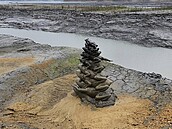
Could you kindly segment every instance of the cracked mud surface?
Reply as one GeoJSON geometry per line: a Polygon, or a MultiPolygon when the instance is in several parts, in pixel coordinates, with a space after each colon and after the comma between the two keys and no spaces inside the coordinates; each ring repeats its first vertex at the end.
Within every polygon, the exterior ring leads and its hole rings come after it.
{"type": "Polygon", "coordinates": [[[168,11],[157,11],[130,13],[132,12],[116,13],[112,13],[102,14],[86,12],[75,11],[55,9],[45,9],[25,8],[21,6],[17,7],[13,8],[5,8],[0,9],[0,27],[2,28],[9,27],[21,29],[39,30],[51,32],[64,32],[75,33],[94,36],[106,38],[111,39],[124,40],[141,45],[149,47],[159,47],[172,48],[172,32],[171,34],[172,26],[172,12],[167,10],[168,11]]]}
{"type": "Polygon", "coordinates": [[[103,109],[96,109],[91,106],[82,104],[78,98],[71,96],[72,86],[76,79],[75,71],[79,62],[78,60],[81,50],[63,47],[52,47],[48,45],[40,45],[30,40],[6,35],[0,35],[1,53],[0,58],[0,68],[4,69],[8,63],[15,65],[9,70],[5,70],[0,75],[0,128],[6,128],[10,129],[17,128],[21,129],[24,128],[28,129],[47,128],[55,128],[59,129],[66,128],[77,129],[86,128],[93,129],[100,128],[98,129],[110,128],[122,128],[120,127],[131,129],[138,128],[163,129],[165,128],[170,129],[172,126],[172,80],[165,78],[158,74],[150,73],[144,73],[130,69],[127,69],[118,65],[112,64],[104,64],[108,67],[101,73],[104,75],[108,75],[110,79],[114,81],[111,87],[115,90],[115,94],[118,96],[117,105],[103,109]],[[25,65],[15,63],[21,59],[25,60],[25,65]],[[2,45],[3,41],[10,45],[2,45]],[[6,64],[4,64],[4,60],[6,60],[6,64]]]}
{"type": "Polygon", "coordinates": [[[153,73],[144,73],[136,71],[130,69],[126,69],[120,66],[118,66],[114,64],[111,64],[113,65],[107,67],[105,71],[105,75],[108,75],[110,79],[114,81],[114,82],[111,86],[115,91],[115,93],[119,94],[123,93],[127,93],[131,94],[140,98],[148,99],[155,103],[155,107],[156,105],[158,109],[162,105],[171,103],[172,101],[172,80],[165,78],[164,79],[161,75],[153,73]]]}

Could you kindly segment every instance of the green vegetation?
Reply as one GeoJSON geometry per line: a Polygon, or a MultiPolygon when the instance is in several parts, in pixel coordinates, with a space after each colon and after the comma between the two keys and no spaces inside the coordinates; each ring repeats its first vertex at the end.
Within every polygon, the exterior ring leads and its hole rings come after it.
{"type": "Polygon", "coordinates": [[[0,55],[4,55],[6,53],[1,51],[0,50],[0,55]]]}
{"type": "Polygon", "coordinates": [[[118,6],[84,6],[78,5],[80,6],[72,5],[56,5],[42,4],[28,5],[30,4],[26,5],[28,4],[24,5],[0,5],[0,9],[45,9],[43,10],[49,9],[54,10],[52,9],[67,10],[83,11],[86,12],[115,12],[113,13],[118,12],[133,12],[148,11],[165,10],[172,10],[172,6],[164,7],[166,6],[162,7],[157,7],[149,8],[141,7],[143,8],[139,7],[134,7],[118,6]]]}
{"type": "Polygon", "coordinates": [[[93,12],[97,11],[106,12],[113,11],[117,12],[127,9],[127,7],[121,6],[100,6],[94,7],[96,6],[92,6],[88,7],[83,7],[82,6],[81,11],[92,11],[90,12],[95,11],[93,12]]]}
{"type": "MultiPolygon", "coordinates": [[[[53,79],[57,77],[65,75],[70,73],[74,73],[75,69],[76,70],[79,63],[79,54],[70,54],[72,55],[68,55],[66,58],[58,59],[53,59],[47,63],[46,67],[43,68],[44,73],[46,73],[50,79],[53,79]]],[[[39,67],[40,69],[40,66],[39,67]]]]}
{"type": "Polygon", "coordinates": [[[172,7],[161,7],[147,8],[140,8],[134,7],[136,8],[128,8],[124,11],[127,12],[134,12],[147,11],[156,11],[161,10],[159,11],[168,10],[172,10],[172,7]]]}

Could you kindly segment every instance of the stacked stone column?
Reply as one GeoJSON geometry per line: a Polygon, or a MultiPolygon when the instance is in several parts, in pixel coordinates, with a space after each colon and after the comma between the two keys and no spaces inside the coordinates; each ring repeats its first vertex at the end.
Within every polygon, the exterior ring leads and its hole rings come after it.
{"type": "Polygon", "coordinates": [[[85,47],[81,48],[83,49],[83,53],[82,51],[81,56],[80,62],[82,63],[78,66],[78,70],[76,72],[78,79],[76,82],[76,84],[73,88],[76,94],[80,97],[81,101],[86,102],[88,102],[96,106],[97,107],[103,107],[107,106],[114,105],[116,97],[112,88],[109,88],[110,84],[111,86],[112,81],[107,78],[107,76],[105,76],[101,75],[101,73],[105,67],[101,64],[102,60],[107,61],[111,61],[107,59],[100,56],[101,52],[98,47],[99,46],[92,42],[90,42],[87,38],[85,41],[85,47]]]}

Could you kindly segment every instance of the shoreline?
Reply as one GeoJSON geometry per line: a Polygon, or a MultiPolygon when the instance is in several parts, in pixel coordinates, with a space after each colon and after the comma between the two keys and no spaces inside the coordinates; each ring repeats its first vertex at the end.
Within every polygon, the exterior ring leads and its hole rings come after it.
{"type": "MultiPolygon", "coordinates": [[[[53,47],[47,44],[41,44],[27,38],[22,38],[9,35],[4,35],[0,34],[0,128],[5,128],[12,129],[16,128],[21,129],[26,128],[30,129],[47,128],[59,129],[66,128],[77,129],[86,128],[93,129],[97,128],[101,129],[124,128],[136,128],[151,129],[160,128],[164,129],[172,127],[172,79],[168,79],[159,74],[153,73],[145,73],[131,69],[126,68],[112,63],[102,62],[105,67],[101,74],[114,82],[109,86],[113,89],[118,98],[114,106],[98,109],[90,105],[84,104],[77,98],[71,94],[73,94],[72,88],[77,79],[75,72],[78,68],[80,53],[83,50],[69,47],[53,47]]],[[[33,7],[26,8],[23,6],[14,6],[11,8],[0,9],[0,28],[7,27],[22,29],[47,31],[50,32],[63,32],[84,34],[99,37],[118,39],[124,39],[132,42],[136,44],[148,47],[157,47],[172,48],[172,36],[171,32],[172,28],[171,22],[172,18],[172,11],[164,11],[140,12],[134,13],[130,12],[112,13],[95,13],[56,9],[31,8],[33,7]]]]}
{"type": "MultiPolygon", "coordinates": [[[[26,127],[30,128],[35,127],[48,127],[47,124],[53,128],[57,125],[61,128],[69,124],[65,121],[59,126],[56,120],[53,124],[49,121],[52,116],[45,113],[48,112],[53,112],[54,117],[61,121],[63,118],[57,116],[56,110],[62,110],[63,113],[69,114],[70,109],[79,111],[70,105],[81,105],[82,109],[87,108],[91,114],[96,111],[93,107],[88,107],[88,105],[81,104],[79,99],[75,98],[70,95],[72,91],[72,85],[74,85],[77,78],[75,74],[79,61],[81,50],[67,47],[52,47],[49,45],[41,45],[31,40],[7,35],[0,35],[0,67],[0,79],[0,127],[12,128],[16,127],[21,128],[26,127]],[[65,105],[65,102],[69,103],[69,107],[65,105]],[[63,108],[52,108],[58,106],[63,108]]],[[[105,63],[106,67],[102,73],[102,75],[106,76],[114,82],[110,85],[114,90],[115,94],[119,97],[116,105],[111,107],[105,108],[105,109],[116,109],[116,106],[120,109],[124,106],[124,110],[129,109],[126,113],[130,112],[130,108],[133,107],[144,114],[138,114],[133,112],[140,120],[140,124],[134,125],[131,123],[130,127],[152,127],[153,123],[153,128],[164,127],[172,127],[168,120],[171,120],[170,114],[172,102],[172,80],[165,78],[158,74],[152,73],[144,73],[134,70],[125,68],[115,64],[105,63]],[[161,124],[156,125],[156,120],[161,122],[161,124]],[[166,112],[170,115],[158,114],[166,112]],[[155,117],[155,121],[150,120],[151,117],[155,117]],[[123,102],[122,107],[120,107],[120,102],[123,102]],[[136,105],[140,105],[138,109],[136,105]],[[168,119],[163,120],[164,117],[168,119]],[[143,101],[143,104],[139,103],[143,101]],[[145,115],[149,111],[151,112],[145,115]],[[144,124],[143,122],[148,122],[144,124]]],[[[128,120],[134,118],[127,115],[126,124],[128,120]]],[[[70,123],[69,125],[73,127],[76,125],[70,123]]],[[[71,117],[72,122],[76,120],[71,117]]],[[[104,129],[104,124],[101,128],[104,129]]],[[[96,109],[100,111],[101,109],[96,109]]],[[[116,110],[113,112],[116,113],[116,110]]]]}
{"type": "MultiPolygon", "coordinates": [[[[23,83],[22,80],[23,80],[21,75],[27,76],[31,75],[35,77],[37,72],[42,76],[41,78],[35,82],[32,80],[30,80],[29,85],[38,84],[42,83],[45,81],[56,78],[56,77],[74,73],[76,69],[79,62],[79,55],[82,50],[68,47],[52,47],[49,45],[42,45],[33,41],[29,39],[20,38],[8,35],[0,35],[0,42],[2,41],[6,43],[1,44],[0,48],[1,56],[0,54],[1,60],[5,59],[7,60],[14,59],[27,58],[26,59],[31,57],[34,62],[25,67],[18,65],[12,69],[12,70],[0,75],[0,87],[12,88],[13,86],[15,87],[17,82],[19,87],[23,85],[27,86],[28,82],[27,81],[23,83]],[[45,65],[48,60],[48,63],[43,70],[40,69],[45,62],[45,65]],[[54,71],[58,66],[60,62],[62,63],[57,71],[54,71]],[[36,68],[42,70],[40,71],[32,71],[36,68]],[[43,77],[42,75],[44,72],[46,73],[43,77]],[[63,63],[68,62],[67,64],[63,64],[63,63]]],[[[158,91],[164,90],[170,94],[172,84],[172,80],[163,77],[159,74],[151,73],[145,73],[138,71],[122,67],[122,66],[111,63],[107,63],[105,70],[101,73],[109,78],[115,82],[111,86],[114,87],[115,92],[120,93],[128,93],[138,97],[145,98],[149,98],[150,100],[151,95],[157,94],[158,91]],[[143,89],[146,84],[149,87],[151,87],[150,93],[141,93],[140,89],[144,90],[141,92],[149,92],[143,89]]],[[[5,65],[2,60],[1,66],[8,66],[8,63],[5,65]]],[[[159,102],[159,99],[155,100],[159,102]]]]}
{"type": "Polygon", "coordinates": [[[135,12],[107,13],[96,13],[84,12],[71,10],[51,9],[47,8],[43,9],[40,5],[39,8],[27,6],[29,7],[24,8],[22,4],[21,6],[17,6],[9,8],[7,7],[5,9],[0,9],[1,14],[0,17],[0,27],[3,28],[7,27],[10,28],[26,29],[31,30],[39,30],[48,32],[52,32],[59,33],[57,32],[73,33],[99,37],[109,39],[121,40],[128,41],[132,43],[147,47],[157,47],[172,48],[172,32],[171,34],[172,26],[171,22],[172,16],[172,11],[153,11],[135,12]]]}

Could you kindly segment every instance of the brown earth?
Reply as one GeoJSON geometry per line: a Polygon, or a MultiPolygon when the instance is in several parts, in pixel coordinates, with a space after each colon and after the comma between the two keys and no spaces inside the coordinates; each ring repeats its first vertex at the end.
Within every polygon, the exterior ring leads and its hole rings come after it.
{"type": "Polygon", "coordinates": [[[23,67],[29,65],[33,64],[35,60],[33,59],[35,58],[29,57],[25,57],[23,58],[0,58],[0,74],[6,73],[16,69],[17,68],[23,67]]]}
{"type": "Polygon", "coordinates": [[[172,129],[172,117],[171,88],[172,81],[169,79],[149,77],[153,75],[157,77],[156,74],[148,74],[139,72],[134,70],[130,70],[114,64],[108,64],[103,74],[107,74],[114,82],[111,87],[113,87],[118,98],[114,106],[103,108],[96,108],[93,106],[82,103],[76,96],[72,94],[72,86],[77,78],[75,74],[73,74],[77,67],[78,63],[78,55],[77,50],[69,48],[61,48],[41,47],[41,45],[34,51],[32,50],[28,53],[35,52],[34,57],[28,55],[27,51],[23,51],[22,53],[14,52],[10,55],[8,51],[8,59],[4,54],[0,59],[0,105],[0,129],[162,129],[172,129]],[[44,53],[41,57],[39,54],[43,51],[44,53]],[[46,60],[40,61],[42,56],[43,60],[46,56],[46,60]],[[49,51],[46,55],[44,50],[49,51]],[[53,59],[52,55],[57,55],[53,59]],[[156,100],[151,98],[156,97],[156,100]],[[1,75],[2,73],[6,74],[1,75]]]}
{"type": "Polygon", "coordinates": [[[25,93],[22,93],[15,96],[10,104],[6,107],[6,111],[2,113],[0,118],[0,122],[4,123],[8,123],[4,128],[12,129],[15,128],[20,128],[18,124],[24,124],[34,128],[43,129],[106,129],[138,129],[143,128],[157,129],[164,126],[164,125],[171,124],[172,120],[172,106],[168,105],[158,112],[156,110],[148,99],[140,99],[132,96],[128,94],[120,95],[119,94],[118,99],[115,105],[110,107],[96,109],[95,107],[81,103],[79,99],[72,95],[71,94],[72,86],[77,76],[70,74],[72,75],[67,75],[32,87],[32,90],[25,93]]]}

